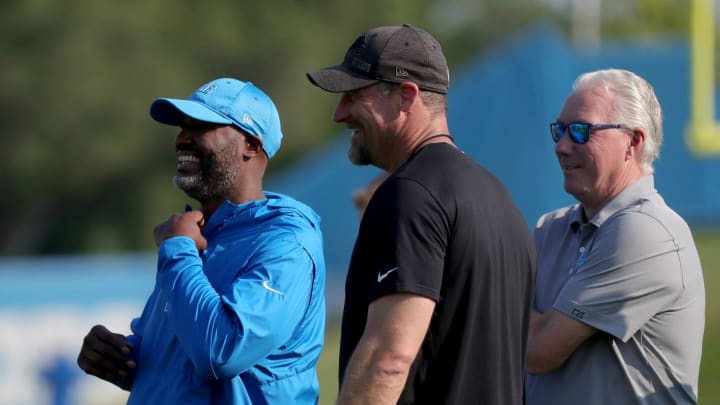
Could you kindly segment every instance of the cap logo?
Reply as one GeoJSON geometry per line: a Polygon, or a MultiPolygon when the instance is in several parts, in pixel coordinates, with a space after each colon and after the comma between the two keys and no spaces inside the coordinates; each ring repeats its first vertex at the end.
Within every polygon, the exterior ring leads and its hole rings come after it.
{"type": "Polygon", "coordinates": [[[217,88],[217,86],[213,84],[207,84],[198,89],[197,92],[205,94],[209,94],[216,90],[217,88]]]}
{"type": "Polygon", "coordinates": [[[395,67],[395,76],[399,78],[407,78],[409,77],[409,73],[404,69],[400,67],[395,67]]]}
{"type": "Polygon", "coordinates": [[[356,57],[352,59],[352,66],[356,69],[366,73],[369,73],[371,69],[371,64],[368,63],[356,57]]]}
{"type": "Polygon", "coordinates": [[[252,126],[253,124],[253,122],[250,116],[246,113],[244,113],[242,118],[242,122],[244,123],[252,126]]]}

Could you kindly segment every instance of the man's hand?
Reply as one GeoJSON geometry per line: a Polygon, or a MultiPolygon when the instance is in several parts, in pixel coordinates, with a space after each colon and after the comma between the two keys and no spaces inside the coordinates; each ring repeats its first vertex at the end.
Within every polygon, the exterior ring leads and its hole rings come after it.
{"type": "Polygon", "coordinates": [[[154,230],[154,239],[158,248],[162,242],[169,238],[177,236],[185,236],[191,238],[195,242],[196,248],[200,251],[204,250],[207,246],[207,242],[201,232],[204,225],[204,217],[202,211],[191,211],[170,216],[166,221],[156,226],[154,230]]]}
{"type": "Polygon", "coordinates": [[[89,374],[110,382],[126,390],[131,390],[133,376],[132,370],[136,367],[136,363],[129,355],[134,346],[121,334],[112,333],[102,325],[95,325],[84,339],[83,343],[77,362],[80,368],[89,374]]]}

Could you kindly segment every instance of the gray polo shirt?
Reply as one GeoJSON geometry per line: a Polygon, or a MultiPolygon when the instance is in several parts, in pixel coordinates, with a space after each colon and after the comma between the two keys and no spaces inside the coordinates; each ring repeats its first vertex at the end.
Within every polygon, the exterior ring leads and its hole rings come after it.
{"type": "Polygon", "coordinates": [[[554,308],[599,330],[581,345],[560,368],[550,373],[528,376],[526,382],[527,404],[578,405],[665,404],[697,404],[698,381],[704,325],[705,295],[701,265],[690,230],[684,220],[667,206],[655,189],[653,176],[646,176],[627,187],[588,222],[584,222],[582,208],[579,204],[545,214],[539,219],[534,234],[538,255],[535,309],[541,312],[554,308]]]}

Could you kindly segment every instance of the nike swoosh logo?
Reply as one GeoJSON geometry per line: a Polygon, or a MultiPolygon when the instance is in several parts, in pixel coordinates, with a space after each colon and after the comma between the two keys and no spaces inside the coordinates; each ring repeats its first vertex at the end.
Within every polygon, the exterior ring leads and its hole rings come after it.
{"type": "Polygon", "coordinates": [[[263,288],[264,288],[269,291],[280,295],[284,295],[285,293],[273,288],[269,286],[269,282],[268,280],[264,280],[262,284],[263,288]]]}
{"type": "Polygon", "coordinates": [[[380,272],[378,272],[377,281],[379,283],[383,281],[388,275],[395,271],[399,269],[399,267],[394,267],[396,268],[393,268],[384,273],[380,272]]]}

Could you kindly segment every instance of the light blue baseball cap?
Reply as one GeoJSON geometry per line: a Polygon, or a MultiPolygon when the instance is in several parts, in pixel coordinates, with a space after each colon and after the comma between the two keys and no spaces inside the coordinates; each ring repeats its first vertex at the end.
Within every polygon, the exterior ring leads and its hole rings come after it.
{"type": "Polygon", "coordinates": [[[273,102],[265,93],[250,82],[245,82],[230,78],[221,78],[212,81],[202,86],[186,99],[159,98],[154,100],[150,107],[150,114],[153,119],[163,124],[179,126],[183,117],[187,116],[200,121],[220,124],[235,125],[249,134],[258,138],[262,141],[263,149],[269,158],[275,155],[281,144],[282,134],[279,114],[273,102]]]}

